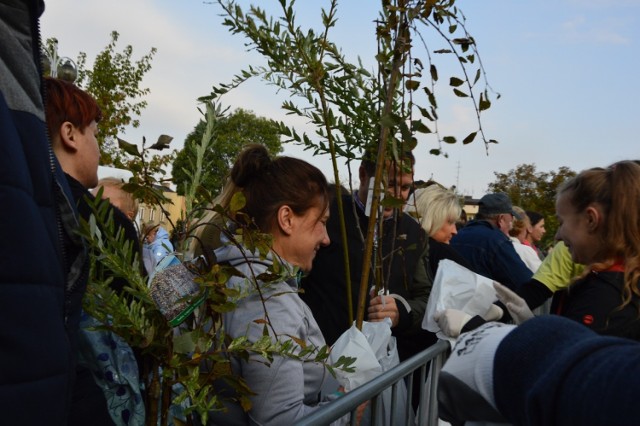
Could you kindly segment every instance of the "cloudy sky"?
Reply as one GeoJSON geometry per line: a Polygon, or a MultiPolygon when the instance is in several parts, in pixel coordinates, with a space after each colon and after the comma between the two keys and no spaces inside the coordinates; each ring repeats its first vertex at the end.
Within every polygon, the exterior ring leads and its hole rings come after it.
{"type": "MultiPolygon", "coordinates": [[[[527,1],[491,0],[460,0],[456,3],[465,13],[469,32],[475,37],[491,86],[502,96],[483,117],[483,127],[488,138],[498,140],[500,144],[491,146],[487,155],[484,145],[478,140],[467,146],[447,145],[448,158],[431,156],[427,152],[436,146],[434,140],[420,140],[417,150],[416,179],[433,178],[448,186],[457,185],[461,192],[478,197],[483,195],[496,172],[506,172],[522,163],[535,163],[539,171],[551,171],[565,165],[577,171],[589,167],[605,165],[621,159],[640,158],[638,139],[640,84],[638,76],[640,48],[640,0],[549,0],[527,1]]],[[[46,10],[41,21],[43,38],[58,37],[60,55],[75,58],[80,51],[86,52],[90,60],[108,44],[111,30],[120,32],[119,50],[130,43],[136,59],[155,47],[159,49],[143,85],[152,91],[147,98],[149,105],[141,116],[141,129],[129,129],[123,137],[132,142],[140,142],[143,135],[152,141],[163,132],[174,137],[173,148],[180,148],[186,136],[199,121],[197,98],[209,93],[212,85],[227,81],[249,64],[261,64],[261,58],[252,52],[247,52],[242,37],[230,34],[222,25],[221,10],[217,4],[195,0],[58,0],[46,2],[46,10]]],[[[359,55],[369,64],[375,50],[374,25],[379,2],[374,0],[344,0],[339,4],[338,25],[330,37],[353,62],[359,55]]],[[[249,109],[260,115],[279,120],[290,120],[279,107],[283,97],[257,81],[223,97],[224,105],[249,109]]],[[[441,104],[441,126],[460,139],[473,130],[475,116],[468,103],[458,101],[441,104]]],[[[318,0],[297,0],[300,24],[319,27],[320,6],[326,2],[318,0]]],[[[329,176],[333,176],[328,157],[314,158],[298,147],[287,144],[284,153],[312,160],[329,176]]],[[[259,4],[273,9],[278,2],[274,0],[259,0],[259,4]]],[[[432,34],[424,29],[423,34],[429,40],[432,34]]],[[[291,123],[304,129],[304,122],[291,123]]]]}

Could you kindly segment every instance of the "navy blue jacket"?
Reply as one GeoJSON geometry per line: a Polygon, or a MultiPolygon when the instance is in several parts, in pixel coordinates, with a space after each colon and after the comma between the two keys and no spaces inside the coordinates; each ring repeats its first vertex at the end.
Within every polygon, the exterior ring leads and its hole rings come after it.
{"type": "Polygon", "coordinates": [[[517,327],[502,340],[497,349],[494,360],[493,383],[496,406],[509,422],[519,425],[581,425],[638,425],[638,395],[640,391],[640,343],[622,338],[599,335],[574,321],[553,315],[548,315],[532,319],[517,327]]]}
{"type": "Polygon", "coordinates": [[[522,285],[531,279],[533,274],[523,262],[515,250],[511,241],[505,234],[489,222],[482,220],[471,221],[451,239],[451,246],[463,257],[467,260],[474,272],[497,281],[515,291],[522,285]]]}
{"type": "Polygon", "coordinates": [[[86,251],[72,230],[77,224],[69,190],[46,136],[39,64],[40,37],[37,22],[44,5],[41,1],[3,0],[0,4],[0,149],[0,408],[3,424],[38,425],[65,425],[75,366],[75,341],[78,326],[81,300],[86,282],[86,251]]]}

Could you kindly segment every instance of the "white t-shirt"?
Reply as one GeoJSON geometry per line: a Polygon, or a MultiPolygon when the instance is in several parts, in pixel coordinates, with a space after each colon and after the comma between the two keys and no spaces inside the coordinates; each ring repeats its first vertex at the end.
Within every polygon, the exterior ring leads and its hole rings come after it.
{"type": "Polygon", "coordinates": [[[542,262],[538,256],[535,250],[529,246],[523,244],[515,237],[510,237],[513,243],[515,250],[522,260],[531,271],[535,273],[540,266],[542,262]]]}

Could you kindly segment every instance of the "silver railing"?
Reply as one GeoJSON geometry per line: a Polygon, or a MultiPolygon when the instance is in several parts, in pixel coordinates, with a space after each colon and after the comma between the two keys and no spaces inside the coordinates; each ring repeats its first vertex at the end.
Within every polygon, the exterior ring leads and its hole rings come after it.
{"type": "Polygon", "coordinates": [[[384,423],[383,419],[376,418],[377,405],[381,403],[382,393],[391,387],[391,414],[399,404],[397,389],[403,379],[406,385],[408,401],[402,401],[407,411],[405,417],[406,425],[433,426],[438,424],[437,401],[437,395],[438,377],[449,348],[448,342],[440,340],[435,344],[382,374],[376,378],[330,403],[326,404],[294,424],[300,426],[324,426],[350,413],[351,419],[355,418],[357,408],[366,401],[370,401],[371,405],[369,425],[380,425],[384,423]],[[418,369],[420,378],[418,385],[419,387],[420,403],[415,417],[408,411],[413,410],[411,401],[414,385],[413,374],[418,369]],[[429,376],[427,376],[427,366],[431,360],[429,368],[429,376]]]}

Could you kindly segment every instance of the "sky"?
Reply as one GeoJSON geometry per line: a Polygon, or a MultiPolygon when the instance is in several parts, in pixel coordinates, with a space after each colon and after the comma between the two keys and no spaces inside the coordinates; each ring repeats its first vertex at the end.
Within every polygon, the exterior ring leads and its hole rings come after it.
{"type": "MultiPolygon", "coordinates": [[[[521,164],[535,164],[538,171],[554,171],[563,166],[579,171],[589,167],[604,166],[619,160],[639,158],[636,124],[640,121],[640,78],[640,0],[458,0],[456,4],[466,16],[467,31],[474,37],[491,87],[502,96],[482,116],[482,124],[486,137],[500,142],[486,147],[478,138],[469,145],[456,144],[444,146],[449,157],[429,155],[429,150],[439,147],[434,139],[420,138],[416,150],[416,179],[434,179],[446,186],[456,186],[460,193],[478,198],[485,194],[496,173],[505,173],[521,164]]],[[[141,142],[143,136],[153,142],[161,133],[173,136],[172,148],[180,149],[185,139],[201,118],[197,97],[209,94],[212,86],[226,82],[247,66],[264,64],[257,52],[247,50],[243,36],[231,34],[223,24],[219,4],[194,0],[112,0],[108,2],[93,0],[57,0],[48,2],[41,20],[42,38],[55,37],[59,40],[59,54],[75,59],[80,51],[85,52],[90,62],[107,45],[113,30],[120,32],[118,51],[132,44],[136,60],[154,47],[158,50],[142,85],[149,88],[148,105],[140,118],[141,128],[128,130],[120,137],[131,142],[141,142]]],[[[374,21],[378,15],[379,2],[372,0],[342,0],[338,6],[338,24],[329,35],[352,63],[360,56],[365,64],[372,64],[375,52],[374,21]]],[[[221,103],[226,106],[251,110],[258,115],[286,122],[303,131],[314,132],[303,120],[291,120],[279,106],[286,97],[257,79],[224,96],[221,103]]],[[[447,79],[436,88],[443,100],[440,104],[440,128],[460,141],[475,128],[475,114],[469,102],[448,96],[447,79]]],[[[321,0],[298,0],[296,5],[299,24],[319,28],[321,7],[329,3],[321,0]]],[[[314,163],[333,181],[333,173],[328,156],[315,156],[298,146],[285,144],[284,154],[303,158],[314,163]]],[[[433,32],[424,27],[421,32],[433,50],[439,45],[433,32]]],[[[278,1],[261,0],[254,3],[276,12],[278,1]]],[[[436,63],[446,73],[448,65],[435,58],[436,63]]],[[[347,177],[346,167],[340,167],[341,180],[347,177]]],[[[424,57],[425,53],[417,50],[415,56],[424,57]]],[[[239,1],[244,7],[251,2],[239,1]]]]}

